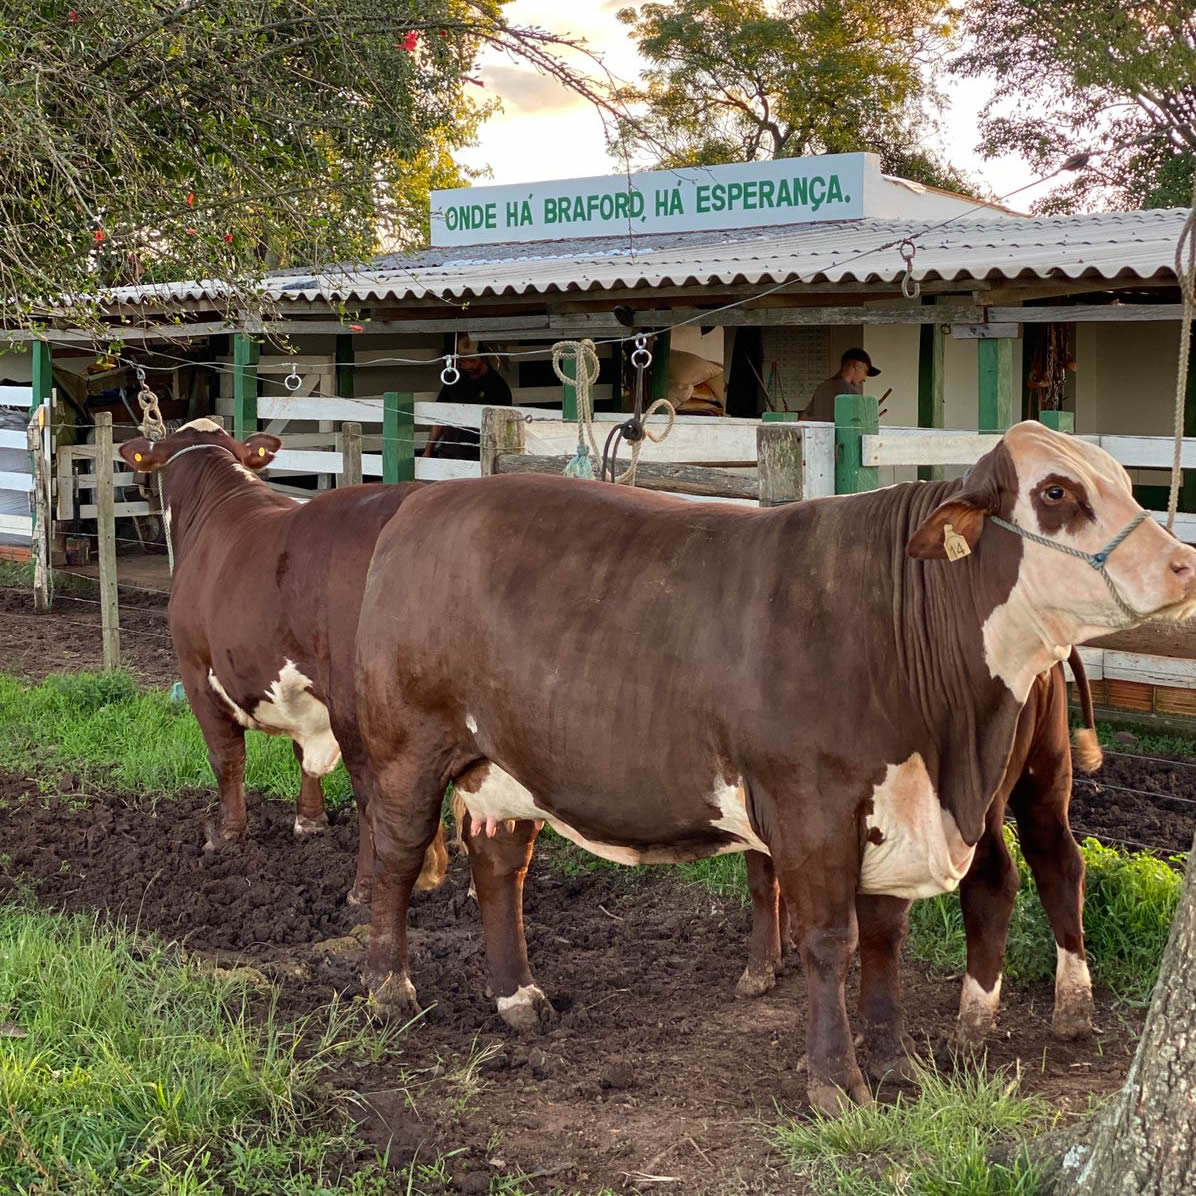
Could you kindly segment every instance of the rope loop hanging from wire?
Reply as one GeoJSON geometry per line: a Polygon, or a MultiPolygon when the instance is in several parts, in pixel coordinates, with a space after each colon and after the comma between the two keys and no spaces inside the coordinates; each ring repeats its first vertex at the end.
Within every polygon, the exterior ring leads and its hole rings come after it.
{"type": "Polygon", "coordinates": [[[899,250],[900,255],[905,263],[905,274],[901,283],[901,289],[903,296],[910,300],[914,300],[920,297],[920,284],[913,276],[913,264],[917,248],[913,240],[907,238],[900,243],[899,250]]]}
{"type": "Polygon", "coordinates": [[[142,414],[141,427],[142,434],[148,439],[155,441],[164,438],[166,434],[166,426],[161,414],[157,396],[147,385],[145,369],[139,365],[136,370],[139,387],[137,399],[142,414]]]}
{"type": "Polygon", "coordinates": [[[1178,507],[1179,493],[1182,480],[1182,455],[1185,426],[1185,413],[1194,312],[1196,312],[1196,173],[1194,173],[1191,205],[1176,246],[1174,266],[1183,301],[1183,312],[1180,333],[1176,387],[1174,430],[1174,451],[1166,528],[1173,532],[1178,507]]]}
{"type": "Polygon", "coordinates": [[[554,344],[552,350],[552,368],[563,385],[573,387],[576,395],[578,440],[575,454],[565,468],[565,476],[591,480],[595,477],[591,453],[592,448],[594,462],[600,457],[593,431],[593,404],[592,389],[598,377],[600,365],[596,348],[592,340],[586,339],[581,341],[565,341],[554,344]],[[573,367],[571,375],[565,367],[570,361],[573,367]]]}

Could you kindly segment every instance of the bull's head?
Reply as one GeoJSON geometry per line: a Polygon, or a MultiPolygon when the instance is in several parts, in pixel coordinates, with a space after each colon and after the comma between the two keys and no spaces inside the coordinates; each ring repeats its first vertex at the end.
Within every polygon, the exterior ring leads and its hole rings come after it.
{"type": "Polygon", "coordinates": [[[150,474],[163,469],[181,455],[202,449],[223,450],[240,466],[254,473],[268,467],[283,444],[278,437],[262,433],[255,433],[242,442],[237,441],[212,420],[201,418],[184,425],[160,440],[154,441],[141,437],[122,443],[118,450],[121,457],[136,473],[150,474]]]}
{"type": "Polygon", "coordinates": [[[1196,615],[1196,552],[1153,521],[1134,498],[1127,471],[1106,450],[1028,420],[1007,431],[1000,443],[968,472],[961,490],[939,505],[915,532],[908,545],[909,556],[926,561],[946,557],[947,524],[974,550],[982,537],[1021,537],[1023,552],[1017,582],[1008,601],[1041,621],[1044,635],[1061,644],[1080,643],[1113,628],[1128,627],[1149,619],[1176,621],[1196,615]]]}

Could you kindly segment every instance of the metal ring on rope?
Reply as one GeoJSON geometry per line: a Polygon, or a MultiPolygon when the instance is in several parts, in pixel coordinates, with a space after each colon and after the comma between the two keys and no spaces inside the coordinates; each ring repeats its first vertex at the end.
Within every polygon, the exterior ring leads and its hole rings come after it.
{"type": "Polygon", "coordinates": [[[297,371],[297,365],[292,362],[291,371],[284,379],[284,385],[288,392],[294,393],[301,387],[303,379],[297,371]]]}
{"type": "Polygon", "coordinates": [[[447,386],[453,386],[460,380],[460,372],[455,365],[456,357],[451,355],[444,358],[445,364],[441,371],[440,378],[442,385],[447,386]]]}
{"type": "Polygon", "coordinates": [[[904,297],[910,300],[914,300],[920,297],[920,284],[913,278],[913,263],[916,252],[916,246],[912,240],[906,239],[899,245],[899,252],[905,264],[906,271],[901,283],[901,291],[904,297]]]}
{"type": "Polygon", "coordinates": [[[647,347],[647,338],[643,333],[635,337],[635,348],[632,353],[630,359],[632,366],[638,370],[647,369],[651,364],[653,359],[650,351],[647,347]]]}

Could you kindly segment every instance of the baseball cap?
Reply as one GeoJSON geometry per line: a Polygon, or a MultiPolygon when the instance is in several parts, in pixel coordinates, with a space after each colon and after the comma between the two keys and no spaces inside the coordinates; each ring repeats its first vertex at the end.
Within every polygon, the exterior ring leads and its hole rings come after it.
{"type": "Polygon", "coordinates": [[[859,361],[864,363],[867,367],[867,375],[872,378],[879,375],[881,371],[873,366],[869,354],[864,350],[860,348],[853,348],[848,350],[842,355],[841,364],[845,364],[849,361],[859,361]]]}

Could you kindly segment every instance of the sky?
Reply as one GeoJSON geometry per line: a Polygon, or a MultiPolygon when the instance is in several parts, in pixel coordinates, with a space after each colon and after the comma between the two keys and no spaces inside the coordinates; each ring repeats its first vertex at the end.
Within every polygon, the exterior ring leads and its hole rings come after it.
{"type": "MultiPolygon", "coordinates": [[[[477,185],[513,183],[610,174],[616,169],[607,154],[601,119],[591,105],[556,82],[491,51],[481,61],[482,95],[501,99],[504,109],[483,126],[478,146],[457,155],[466,166],[490,168],[493,177],[479,180],[477,185]]],[[[633,81],[638,75],[640,60],[636,47],[614,14],[623,7],[635,6],[632,0],[512,0],[504,11],[510,22],[583,38],[602,61],[602,67],[623,81],[633,81]]],[[[947,135],[946,155],[953,164],[985,182],[1000,197],[1032,181],[1035,174],[1016,156],[985,161],[975,152],[977,115],[991,90],[984,80],[951,80],[947,83],[950,105],[943,121],[947,135]]],[[[1047,188],[1039,186],[1022,192],[1011,199],[1009,206],[1023,210],[1047,188]]]]}

